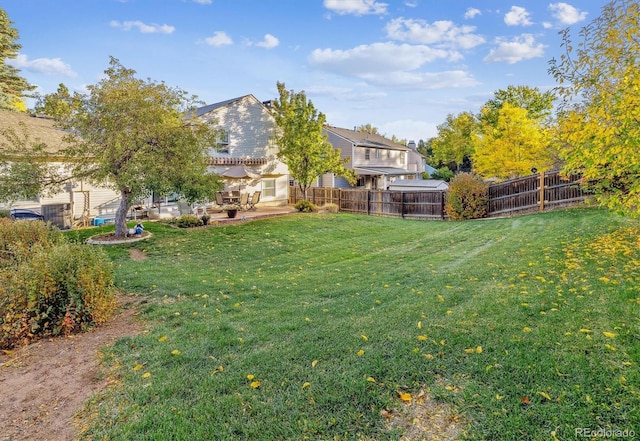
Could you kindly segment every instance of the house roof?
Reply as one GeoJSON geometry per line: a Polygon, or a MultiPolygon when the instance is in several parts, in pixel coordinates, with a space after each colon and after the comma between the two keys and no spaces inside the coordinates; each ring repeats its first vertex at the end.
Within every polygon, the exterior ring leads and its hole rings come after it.
{"type": "Polygon", "coordinates": [[[390,167],[356,167],[355,170],[358,174],[363,175],[385,175],[394,176],[403,175],[414,174],[417,172],[411,172],[405,169],[390,167]]]}
{"type": "Polygon", "coordinates": [[[402,187],[420,189],[427,189],[431,190],[440,189],[448,189],[448,183],[442,180],[428,179],[427,180],[417,179],[409,180],[411,179],[397,179],[390,185],[397,187],[402,187]]]}
{"type": "Polygon", "coordinates": [[[196,115],[194,116],[199,117],[214,110],[228,106],[228,105],[242,100],[246,98],[250,98],[263,105],[265,104],[261,102],[253,95],[250,94],[238,97],[215,103],[211,104],[195,109],[196,115]]]}
{"type": "Polygon", "coordinates": [[[64,131],[54,126],[54,121],[49,118],[31,115],[26,113],[15,111],[0,110],[0,132],[7,130],[13,130],[18,136],[23,137],[25,132],[29,136],[30,142],[43,142],[47,147],[47,151],[54,152],[60,150],[66,142],[63,139],[66,134],[64,131]]]}
{"type": "Polygon", "coordinates": [[[349,141],[356,146],[376,148],[391,149],[397,150],[410,151],[411,149],[403,145],[394,142],[380,135],[368,133],[325,125],[324,129],[337,135],[349,141]]]}

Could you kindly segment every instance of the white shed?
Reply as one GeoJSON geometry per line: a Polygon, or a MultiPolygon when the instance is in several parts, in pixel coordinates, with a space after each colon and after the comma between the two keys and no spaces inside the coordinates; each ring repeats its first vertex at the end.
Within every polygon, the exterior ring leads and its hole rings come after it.
{"type": "Polygon", "coordinates": [[[428,179],[429,180],[417,179],[397,179],[389,184],[389,190],[402,191],[444,191],[448,189],[448,183],[442,180],[428,179]]]}

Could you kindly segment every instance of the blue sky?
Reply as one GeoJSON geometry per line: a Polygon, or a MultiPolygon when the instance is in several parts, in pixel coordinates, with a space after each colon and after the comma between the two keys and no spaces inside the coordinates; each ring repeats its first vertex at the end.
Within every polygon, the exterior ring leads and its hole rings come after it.
{"type": "Polygon", "coordinates": [[[468,111],[476,112],[498,90],[513,85],[525,85],[547,90],[556,85],[547,72],[549,59],[562,55],[558,31],[569,26],[576,41],[579,29],[598,16],[605,0],[323,0],[2,0],[1,5],[20,34],[21,54],[9,62],[20,69],[23,76],[43,93],[53,93],[61,82],[75,92],[99,81],[112,55],[126,67],[136,70],[139,78],[161,81],[195,95],[209,104],[252,93],[261,101],[277,98],[276,81],[284,82],[289,90],[304,91],[317,109],[326,115],[328,124],[345,128],[371,123],[384,134],[415,141],[434,136],[447,115],[468,111]]]}

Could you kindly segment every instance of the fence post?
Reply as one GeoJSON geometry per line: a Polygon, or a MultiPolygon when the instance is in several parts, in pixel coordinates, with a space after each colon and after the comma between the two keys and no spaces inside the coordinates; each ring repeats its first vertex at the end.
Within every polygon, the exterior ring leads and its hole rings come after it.
{"type": "Polygon", "coordinates": [[[545,173],[543,170],[541,173],[540,171],[539,192],[539,211],[544,211],[544,202],[545,178],[545,173]]]}

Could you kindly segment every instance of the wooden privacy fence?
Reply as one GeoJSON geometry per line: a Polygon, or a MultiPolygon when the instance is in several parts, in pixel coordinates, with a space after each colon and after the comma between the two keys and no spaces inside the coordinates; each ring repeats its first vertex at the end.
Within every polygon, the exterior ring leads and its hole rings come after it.
{"type": "MultiPolygon", "coordinates": [[[[446,191],[401,191],[333,188],[327,187],[312,187],[307,190],[307,199],[319,206],[331,203],[338,205],[340,211],[344,212],[384,216],[423,219],[446,219],[445,206],[446,191]]],[[[562,177],[558,171],[554,171],[511,180],[489,186],[488,216],[502,216],[563,207],[579,204],[587,197],[579,185],[579,177],[562,177]]],[[[289,203],[294,204],[303,198],[300,189],[293,185],[290,189],[289,203]]]]}

